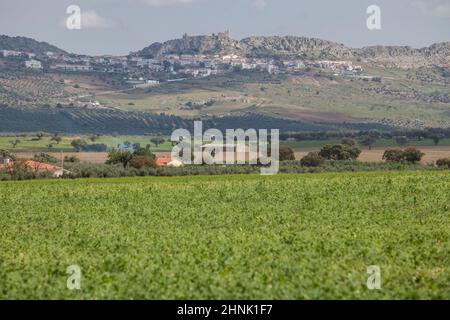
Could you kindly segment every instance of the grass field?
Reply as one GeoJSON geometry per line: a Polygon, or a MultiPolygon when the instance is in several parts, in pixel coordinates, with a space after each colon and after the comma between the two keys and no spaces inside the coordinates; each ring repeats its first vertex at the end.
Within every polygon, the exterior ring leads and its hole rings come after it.
{"type": "Polygon", "coordinates": [[[122,135],[118,136],[99,136],[94,142],[90,140],[90,136],[63,136],[62,141],[58,144],[52,140],[49,136],[44,137],[40,140],[32,140],[36,137],[28,134],[26,137],[16,136],[0,136],[0,149],[7,149],[13,152],[29,152],[33,151],[52,152],[56,152],[63,151],[68,152],[75,151],[71,144],[74,139],[83,139],[89,144],[104,144],[111,148],[116,148],[118,144],[124,143],[126,141],[133,143],[140,143],[143,148],[149,143],[152,147],[152,151],[159,151],[166,152],[172,150],[172,145],[169,141],[157,146],[150,141],[153,138],[149,136],[126,136],[122,135]],[[13,150],[11,142],[17,139],[21,141],[13,150]],[[48,148],[51,143],[52,148],[48,148]]]}
{"type": "MultiPolygon", "coordinates": [[[[36,140],[36,137],[30,134],[25,137],[21,136],[6,135],[0,136],[0,149],[6,149],[17,152],[37,151],[56,152],[62,150],[66,152],[75,151],[71,145],[71,141],[75,139],[83,139],[89,144],[104,144],[111,148],[117,147],[117,145],[128,141],[132,143],[140,143],[144,148],[147,144],[151,145],[152,151],[159,152],[170,152],[173,147],[169,137],[164,137],[166,141],[158,146],[151,142],[152,136],[136,135],[117,135],[119,136],[103,135],[98,137],[95,142],[91,141],[89,136],[62,136],[62,141],[58,144],[51,140],[51,136],[45,136],[40,140],[36,140]],[[12,147],[12,142],[17,139],[21,140],[14,150],[12,147]],[[52,148],[48,148],[51,143],[52,148]]],[[[280,141],[281,146],[288,146],[296,150],[308,150],[312,148],[319,149],[326,144],[339,144],[342,140],[314,140],[308,141],[280,141]]],[[[450,146],[450,139],[442,139],[437,147],[431,139],[424,139],[422,140],[411,140],[408,146],[421,147],[434,147],[438,150],[445,149],[450,146]]],[[[381,139],[376,141],[373,147],[378,148],[398,147],[394,139],[381,139]]],[[[363,147],[365,150],[367,147],[363,147]]]]}
{"type": "Polygon", "coordinates": [[[358,299],[399,298],[450,299],[449,282],[450,171],[429,172],[297,175],[160,178],[144,178],[97,180],[0,182],[0,249],[0,298],[63,298],[86,299],[91,298],[160,299],[177,298],[270,299],[354,298],[358,299]],[[66,288],[66,267],[78,264],[82,270],[81,291],[71,291],[66,288]],[[367,290],[367,269],[371,264],[381,267],[382,290],[367,290]]]}

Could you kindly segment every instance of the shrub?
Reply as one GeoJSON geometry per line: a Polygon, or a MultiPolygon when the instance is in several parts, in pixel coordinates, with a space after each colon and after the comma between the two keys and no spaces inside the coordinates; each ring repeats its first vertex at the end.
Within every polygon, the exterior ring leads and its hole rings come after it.
{"type": "Polygon", "coordinates": [[[106,144],[87,144],[83,146],[82,146],[81,150],[87,152],[103,152],[107,151],[107,147],[108,148],[106,144]]]}
{"type": "Polygon", "coordinates": [[[14,160],[16,159],[15,155],[10,152],[9,151],[4,149],[0,149],[0,159],[3,158],[11,158],[9,159],[14,160]]]}
{"type": "Polygon", "coordinates": [[[340,144],[336,145],[325,145],[318,154],[325,159],[332,160],[356,160],[362,152],[358,147],[340,144]]]}
{"type": "Polygon", "coordinates": [[[356,140],[352,138],[346,137],[345,137],[341,140],[341,144],[351,146],[356,146],[357,144],[356,140]]]}
{"type": "Polygon", "coordinates": [[[362,145],[369,147],[369,150],[371,150],[373,145],[377,140],[374,136],[368,135],[364,136],[363,135],[361,142],[362,145]]]}
{"type": "Polygon", "coordinates": [[[112,149],[109,153],[108,155],[108,159],[105,163],[111,165],[121,164],[125,169],[133,158],[133,154],[130,152],[116,149],[112,149]]]}
{"type": "Polygon", "coordinates": [[[67,157],[69,156],[65,156],[64,161],[64,162],[73,163],[79,163],[80,161],[81,160],[77,157],[73,156],[67,157]]]}
{"type": "Polygon", "coordinates": [[[416,163],[421,161],[423,156],[425,155],[423,152],[418,149],[411,147],[412,148],[408,148],[403,151],[405,159],[407,162],[416,163]]]}
{"type": "Polygon", "coordinates": [[[409,139],[405,136],[399,136],[395,138],[397,144],[401,146],[405,146],[409,143],[409,139]]]}
{"type": "Polygon", "coordinates": [[[130,162],[130,166],[137,169],[141,169],[152,168],[156,167],[156,163],[153,157],[147,156],[134,155],[130,162]]]}
{"type": "Polygon", "coordinates": [[[325,161],[325,159],[321,156],[320,156],[318,152],[311,152],[309,153],[303,157],[300,162],[302,166],[307,167],[319,167],[324,165],[325,161]]]}
{"type": "Polygon", "coordinates": [[[87,145],[86,141],[85,141],[81,139],[76,139],[71,142],[71,146],[78,152],[82,151],[85,146],[87,145]]]}
{"type": "Polygon", "coordinates": [[[295,159],[295,155],[293,149],[289,147],[281,147],[279,150],[279,160],[282,161],[294,161],[295,159]]]}
{"type": "Polygon", "coordinates": [[[34,161],[46,163],[54,163],[52,164],[58,163],[58,159],[48,154],[44,153],[38,153],[40,154],[35,154],[33,158],[34,161]]]}
{"type": "Polygon", "coordinates": [[[450,158],[444,158],[440,159],[436,161],[436,165],[441,168],[449,168],[450,170],[450,158]]]}
{"type": "Polygon", "coordinates": [[[395,148],[391,148],[386,150],[383,155],[383,160],[387,161],[388,162],[402,162],[405,158],[405,156],[403,150],[395,148]]]}

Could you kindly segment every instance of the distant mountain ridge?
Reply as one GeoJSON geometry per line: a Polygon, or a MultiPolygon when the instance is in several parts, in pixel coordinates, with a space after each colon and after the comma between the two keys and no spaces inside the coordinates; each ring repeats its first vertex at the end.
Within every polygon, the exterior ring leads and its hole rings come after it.
{"type": "MultiPolygon", "coordinates": [[[[412,69],[435,66],[439,67],[450,68],[450,42],[437,43],[425,48],[417,49],[407,46],[371,46],[360,48],[351,48],[336,42],[314,38],[291,36],[256,36],[238,40],[232,39],[227,31],[219,34],[191,36],[186,34],[180,39],[174,39],[162,43],[156,42],[133,54],[146,57],[154,57],[158,58],[170,54],[236,54],[247,57],[254,58],[282,57],[312,59],[349,60],[360,60],[369,64],[373,64],[389,67],[397,67],[407,69],[412,69]]],[[[46,42],[40,42],[30,38],[22,37],[12,37],[0,34],[0,50],[11,50],[42,54],[48,51],[59,53],[68,53],[63,50],[46,42]]]]}
{"type": "Polygon", "coordinates": [[[241,40],[232,39],[227,32],[204,36],[191,36],[185,35],[180,39],[170,40],[163,43],[154,43],[136,53],[141,56],[158,57],[169,54],[223,54],[232,53],[254,58],[259,57],[299,57],[317,59],[363,59],[370,63],[375,63],[387,66],[396,66],[402,68],[414,68],[434,65],[446,67],[450,67],[450,42],[439,43],[418,50],[408,46],[371,46],[358,49],[347,47],[343,44],[331,41],[313,38],[290,36],[249,37],[241,40]]]}
{"type": "Polygon", "coordinates": [[[0,35],[0,50],[7,50],[20,51],[29,53],[40,54],[44,54],[45,52],[64,53],[68,53],[61,49],[46,42],[40,42],[30,38],[24,37],[12,37],[4,35],[0,35]]]}

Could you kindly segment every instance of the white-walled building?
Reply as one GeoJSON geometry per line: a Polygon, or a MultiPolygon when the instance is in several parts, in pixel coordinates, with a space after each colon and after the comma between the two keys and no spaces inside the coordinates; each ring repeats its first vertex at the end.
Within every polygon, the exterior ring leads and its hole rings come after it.
{"type": "Polygon", "coordinates": [[[42,63],[40,61],[34,60],[29,60],[25,61],[25,67],[31,69],[42,69],[42,63]]]}

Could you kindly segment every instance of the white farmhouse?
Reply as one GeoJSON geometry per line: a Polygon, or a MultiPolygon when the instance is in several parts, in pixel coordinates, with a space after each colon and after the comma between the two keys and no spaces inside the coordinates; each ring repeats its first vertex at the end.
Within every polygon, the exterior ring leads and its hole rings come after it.
{"type": "Polygon", "coordinates": [[[40,61],[34,60],[29,60],[25,61],[25,67],[31,69],[42,69],[42,63],[40,61]]]}

